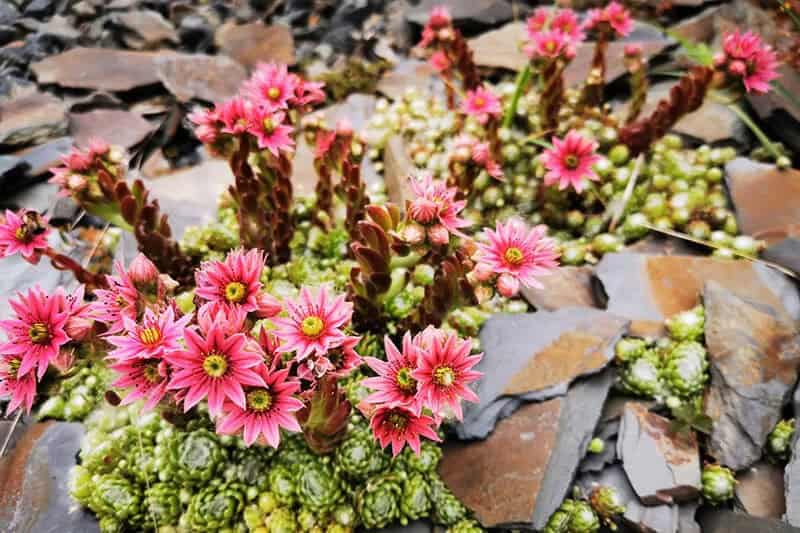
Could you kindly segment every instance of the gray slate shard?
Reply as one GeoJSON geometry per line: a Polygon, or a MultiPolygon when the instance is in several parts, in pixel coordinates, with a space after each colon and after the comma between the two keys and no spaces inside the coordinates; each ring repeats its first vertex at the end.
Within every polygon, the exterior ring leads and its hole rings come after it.
{"type": "Polygon", "coordinates": [[[709,453],[723,464],[735,470],[740,470],[753,464],[761,456],[768,434],[780,419],[783,406],[787,403],[796,381],[800,364],[800,337],[796,325],[783,310],[760,301],[741,297],[715,282],[707,282],[703,294],[706,315],[705,335],[710,361],[711,383],[705,404],[706,413],[714,422],[709,441],[709,453]]]}
{"type": "Polygon", "coordinates": [[[466,404],[464,422],[456,428],[460,438],[483,438],[491,431],[499,417],[514,411],[521,402],[538,401],[563,395],[571,382],[577,378],[600,372],[613,358],[613,346],[626,331],[627,321],[604,311],[586,308],[565,308],[554,312],[541,312],[526,314],[498,314],[491,317],[482,328],[480,337],[485,356],[476,368],[485,373],[475,390],[481,400],[479,404],[466,404]]]}
{"type": "Polygon", "coordinates": [[[619,420],[612,420],[607,422],[601,423],[593,438],[600,438],[604,443],[604,447],[602,452],[598,453],[587,452],[579,467],[579,472],[598,472],[604,469],[608,465],[614,463],[617,459],[617,437],[619,430],[620,424],[619,420]]]}
{"type": "Polygon", "coordinates": [[[800,529],[779,520],[753,517],[742,513],[738,513],[727,509],[704,507],[697,512],[697,519],[704,533],[800,533],[800,529]]]}
{"type": "Polygon", "coordinates": [[[398,525],[391,526],[377,530],[365,530],[365,533],[431,533],[433,530],[433,525],[427,521],[417,520],[419,521],[414,521],[404,526],[398,525]]]}
{"type": "MultiPolygon", "coordinates": [[[[786,465],[784,473],[784,490],[786,510],[784,518],[789,524],[800,527],[800,417],[795,417],[795,432],[792,445],[792,456],[790,462],[786,465]]],[[[800,413],[800,385],[795,390],[793,400],[794,413],[800,413]]]]}
{"type": "Polygon", "coordinates": [[[763,258],[787,268],[800,275],[800,236],[796,237],[789,237],[769,246],[762,254],[763,258]]]}
{"type": "Polygon", "coordinates": [[[623,463],[623,468],[636,493],[643,502],[650,505],[665,504],[696,499],[699,495],[701,484],[700,458],[697,440],[694,433],[671,432],[670,421],[638,404],[628,404],[625,409],[621,422],[617,444],[617,453],[623,463]]]}

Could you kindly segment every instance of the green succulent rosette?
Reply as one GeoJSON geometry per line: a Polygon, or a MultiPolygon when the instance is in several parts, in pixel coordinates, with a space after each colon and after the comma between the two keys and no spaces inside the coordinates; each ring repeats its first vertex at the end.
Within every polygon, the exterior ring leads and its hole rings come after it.
{"type": "Polygon", "coordinates": [[[362,480],[385,469],[389,463],[389,457],[378,445],[371,433],[365,428],[357,427],[351,430],[335,451],[334,460],[336,467],[345,476],[354,480],[362,480]]]}
{"type": "Polygon", "coordinates": [[[431,506],[431,488],[425,476],[419,473],[415,473],[410,475],[404,480],[402,496],[400,500],[400,508],[402,516],[410,520],[416,520],[424,517],[429,514],[431,506]]]}
{"type": "Polygon", "coordinates": [[[671,338],[678,341],[697,341],[704,335],[705,317],[703,306],[698,305],[695,308],[675,314],[665,321],[665,325],[671,338]]]}
{"type": "Polygon", "coordinates": [[[477,521],[469,519],[465,519],[458,522],[446,530],[447,533],[483,533],[486,531],[480,525],[477,521]]]}
{"type": "Polygon", "coordinates": [[[704,500],[713,505],[719,505],[733,498],[734,494],[736,481],[733,472],[729,469],[723,466],[715,464],[704,465],[701,477],[702,483],[702,493],[704,500]]]}
{"type": "Polygon", "coordinates": [[[290,468],[282,463],[277,463],[272,466],[269,472],[268,480],[270,492],[279,504],[285,506],[290,506],[294,504],[297,498],[297,485],[295,476],[290,468]]]}
{"type": "Polygon", "coordinates": [[[148,517],[152,517],[159,525],[166,525],[177,524],[182,512],[182,506],[180,498],[180,487],[174,484],[165,482],[160,482],[152,485],[145,490],[145,503],[148,517]]]}
{"type": "Polygon", "coordinates": [[[615,346],[615,359],[618,364],[630,364],[644,354],[647,347],[646,340],[632,337],[626,337],[619,340],[615,346]]]}
{"type": "Polygon", "coordinates": [[[791,419],[789,420],[781,420],[770,433],[767,438],[766,449],[768,457],[775,462],[785,462],[789,460],[792,450],[792,442],[795,432],[795,421],[791,419]]]}
{"type": "Polygon", "coordinates": [[[682,341],[675,345],[667,356],[661,375],[668,389],[673,395],[685,398],[702,392],[709,378],[708,373],[708,360],[705,348],[699,343],[695,341],[682,341]]]}
{"type": "Polygon", "coordinates": [[[654,397],[662,391],[662,385],[660,377],[661,371],[662,359],[655,350],[646,350],[644,354],[639,357],[626,366],[621,374],[620,382],[624,390],[636,395],[648,397],[654,397]]]}
{"type": "Polygon", "coordinates": [[[137,484],[118,474],[103,474],[93,479],[94,487],[87,506],[100,517],[110,516],[120,521],[131,520],[141,513],[142,495],[140,488],[137,484]]]}
{"type": "Polygon", "coordinates": [[[298,498],[300,505],[315,513],[319,516],[330,512],[344,496],[341,479],[337,476],[333,467],[327,462],[318,459],[305,465],[298,475],[296,484],[298,498]]]}
{"type": "Polygon", "coordinates": [[[176,433],[167,445],[170,464],[177,478],[185,482],[198,484],[207,482],[216,476],[223,466],[227,458],[227,451],[220,442],[218,437],[210,431],[205,429],[198,429],[185,433],[176,433]]]}
{"type": "Polygon", "coordinates": [[[362,524],[367,528],[377,529],[385,527],[400,518],[400,500],[402,496],[402,487],[399,479],[392,475],[378,475],[369,479],[357,494],[356,505],[362,524]]]}
{"type": "Polygon", "coordinates": [[[437,524],[445,526],[452,526],[466,517],[466,509],[463,505],[447,487],[441,479],[434,473],[429,476],[429,481],[431,489],[432,507],[432,520],[437,524]]]}
{"type": "Polygon", "coordinates": [[[265,523],[268,533],[295,533],[299,530],[295,514],[290,508],[284,507],[279,507],[270,514],[265,521],[265,523]]]}
{"type": "Polygon", "coordinates": [[[245,493],[247,488],[240,483],[232,482],[225,482],[213,483],[203,488],[192,497],[186,512],[186,520],[191,530],[204,531],[211,531],[233,527],[240,519],[244,509],[246,501],[245,493]]]}

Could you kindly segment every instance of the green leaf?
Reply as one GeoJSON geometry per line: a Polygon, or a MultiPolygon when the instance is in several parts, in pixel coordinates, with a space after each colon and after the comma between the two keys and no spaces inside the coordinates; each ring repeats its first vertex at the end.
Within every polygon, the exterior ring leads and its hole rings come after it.
{"type": "Polygon", "coordinates": [[[671,31],[667,31],[668,35],[678,41],[686,52],[686,54],[692,61],[705,66],[711,66],[713,63],[713,53],[709,46],[704,43],[698,43],[682,37],[676,33],[671,31]]]}

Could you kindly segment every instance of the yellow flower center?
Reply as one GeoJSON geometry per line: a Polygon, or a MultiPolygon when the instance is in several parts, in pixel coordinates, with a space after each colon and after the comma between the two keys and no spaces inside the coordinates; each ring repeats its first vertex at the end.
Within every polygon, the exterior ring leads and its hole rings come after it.
{"type": "Polygon", "coordinates": [[[474,99],[474,103],[476,107],[483,107],[486,103],[485,99],[482,97],[477,97],[474,99]]]}
{"type": "Polygon", "coordinates": [[[322,319],[316,316],[309,316],[304,318],[301,324],[301,330],[305,336],[314,338],[320,335],[324,327],[322,319]]]}
{"type": "Polygon", "coordinates": [[[553,41],[547,41],[545,45],[546,50],[549,52],[553,52],[556,48],[556,43],[553,41]]]}
{"type": "Polygon", "coordinates": [[[224,293],[225,298],[228,302],[233,303],[239,303],[245,298],[246,294],[246,289],[245,285],[240,282],[230,282],[225,286],[224,293]]]}
{"type": "Polygon", "coordinates": [[[141,330],[139,334],[139,338],[145,345],[152,346],[156,344],[160,341],[162,337],[161,333],[159,329],[155,327],[148,327],[141,330]]]}
{"type": "Polygon", "coordinates": [[[271,117],[270,117],[263,119],[263,128],[266,133],[271,133],[275,130],[275,125],[271,117]]]}
{"type": "Polygon", "coordinates": [[[202,366],[207,375],[216,378],[222,377],[226,373],[228,366],[227,360],[223,355],[216,353],[210,353],[205,358],[202,366]]]}
{"type": "Polygon", "coordinates": [[[524,258],[524,254],[519,248],[515,247],[509,247],[504,254],[504,258],[509,264],[516,265],[520,264],[524,258]]]}
{"type": "Polygon", "coordinates": [[[149,362],[144,365],[142,369],[142,374],[148,383],[156,383],[161,380],[161,376],[158,367],[158,363],[154,362],[149,362]]]}
{"type": "Polygon", "coordinates": [[[16,379],[21,363],[21,359],[15,358],[7,360],[7,372],[11,378],[16,379]]]}
{"type": "Polygon", "coordinates": [[[277,87],[272,87],[267,91],[267,95],[271,100],[275,100],[279,98],[281,94],[281,90],[277,87]]]}
{"type": "Polygon", "coordinates": [[[417,382],[411,375],[412,369],[407,367],[403,367],[397,372],[396,377],[396,381],[397,385],[402,391],[407,392],[415,392],[417,387],[417,382]]]}
{"type": "Polygon", "coordinates": [[[265,389],[257,389],[246,393],[246,400],[248,409],[259,412],[267,411],[271,407],[273,402],[271,394],[265,389]]]}
{"type": "Polygon", "coordinates": [[[393,412],[387,416],[387,421],[396,429],[405,429],[408,424],[408,418],[404,414],[397,412],[393,412]]]}
{"type": "Polygon", "coordinates": [[[15,232],[15,240],[25,243],[29,242],[31,239],[31,235],[24,226],[20,226],[15,232]]]}
{"type": "Polygon", "coordinates": [[[29,329],[29,336],[32,342],[36,344],[46,344],[50,339],[50,333],[48,328],[46,324],[39,322],[32,325],[29,329]]]}
{"type": "Polygon", "coordinates": [[[567,168],[572,169],[576,169],[579,164],[579,159],[576,155],[572,154],[568,154],[564,159],[564,163],[567,168]]]}
{"type": "Polygon", "coordinates": [[[452,368],[446,366],[442,366],[435,369],[433,377],[436,384],[444,387],[448,387],[452,386],[455,380],[455,373],[452,368]]]}

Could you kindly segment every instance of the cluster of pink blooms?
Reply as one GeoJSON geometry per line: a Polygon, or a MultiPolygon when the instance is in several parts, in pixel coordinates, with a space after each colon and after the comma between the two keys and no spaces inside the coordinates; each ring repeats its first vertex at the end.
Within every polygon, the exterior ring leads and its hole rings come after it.
{"type": "Polygon", "coordinates": [[[419,454],[421,437],[436,441],[440,440],[435,429],[441,422],[443,414],[452,413],[460,421],[463,417],[461,401],[479,402],[477,395],[468,386],[483,375],[472,368],[482,359],[482,353],[471,354],[471,342],[459,338],[455,334],[429,327],[413,337],[407,332],[403,339],[400,351],[387,336],[384,341],[387,361],[369,357],[365,358],[365,363],[378,375],[362,381],[365,386],[376,391],[365,398],[366,409],[371,415],[371,428],[383,448],[391,445],[393,455],[397,455],[406,444],[419,454]]]}
{"type": "Polygon", "coordinates": [[[50,295],[37,286],[24,293],[20,292],[15,299],[10,299],[9,303],[14,313],[14,318],[0,321],[0,327],[5,333],[7,340],[0,344],[0,396],[11,398],[7,409],[9,413],[21,407],[30,412],[36,393],[37,384],[44,376],[51,365],[60,370],[70,367],[76,343],[84,340],[91,334],[92,322],[89,316],[89,306],[83,302],[83,286],[70,295],[60,286],[50,295]]]}
{"type": "Polygon", "coordinates": [[[121,159],[120,154],[115,153],[109,144],[102,140],[94,139],[89,142],[88,147],[84,150],[75,147],[68,153],[61,158],[61,166],[55,167],[49,169],[53,175],[48,182],[59,185],[59,196],[75,196],[88,191],[92,184],[92,177],[96,177],[98,171],[113,171],[111,167],[117,165],[121,159]]]}
{"type": "Polygon", "coordinates": [[[777,71],[778,63],[776,54],[772,47],[763,42],[759,35],[750,31],[741,34],[738,30],[723,37],[723,51],[714,57],[714,63],[716,67],[736,79],[741,79],[744,86],[748,92],[767,93],[770,89],[770,82],[780,76],[777,71]]]}
{"type": "Polygon", "coordinates": [[[598,143],[583,136],[574,130],[570,130],[563,139],[552,137],[552,148],[544,150],[541,157],[547,172],[544,177],[545,186],[558,184],[559,189],[563,190],[571,186],[579,193],[583,191],[588,181],[596,181],[600,179],[593,169],[593,165],[600,161],[602,157],[595,153],[598,147],[598,143]]]}
{"type": "Polygon", "coordinates": [[[613,30],[618,37],[625,37],[629,35],[633,28],[633,20],[628,10],[620,3],[616,1],[612,1],[603,8],[592,9],[587,13],[587,17],[584,23],[584,29],[589,30],[595,30],[603,26],[608,27],[613,30]]]}
{"type": "Polygon", "coordinates": [[[414,195],[414,199],[407,201],[406,210],[409,221],[403,231],[403,236],[406,241],[412,244],[419,244],[427,238],[430,243],[437,245],[445,245],[449,243],[451,235],[464,236],[460,229],[469,226],[469,222],[457,215],[466,207],[466,200],[456,200],[457,191],[456,187],[448,187],[443,180],[435,180],[427,174],[419,178],[409,177],[409,185],[414,195]]]}
{"type": "Polygon", "coordinates": [[[36,219],[30,219],[33,215],[23,210],[16,213],[7,209],[4,216],[0,213],[0,258],[8,257],[19,253],[25,260],[33,264],[38,262],[43,252],[49,248],[48,241],[48,236],[51,231],[46,218],[35,215],[36,219]]]}
{"type": "Polygon", "coordinates": [[[493,93],[489,90],[483,87],[478,87],[477,89],[468,91],[467,92],[461,103],[461,111],[468,116],[473,116],[481,124],[485,124],[491,119],[498,119],[502,113],[502,109],[500,99],[493,93]]]}
{"type": "MultiPolygon", "coordinates": [[[[444,6],[434,6],[431,11],[427,22],[422,31],[422,38],[418,44],[421,48],[425,48],[431,45],[434,41],[443,37],[446,39],[447,35],[441,35],[441,32],[446,31],[452,26],[452,18],[448,9],[444,6]]],[[[449,61],[444,55],[444,59],[449,65],[449,61]]]]}
{"type": "Polygon", "coordinates": [[[527,22],[527,41],[523,49],[530,58],[554,59],[560,57],[571,59],[575,57],[577,45],[585,39],[585,34],[582,30],[575,12],[570,9],[551,10],[546,8],[537,8],[527,22]]]}
{"type": "Polygon", "coordinates": [[[259,64],[253,75],[244,85],[239,95],[216,106],[212,109],[198,110],[189,115],[190,120],[196,124],[195,134],[202,143],[213,144],[228,138],[249,135],[255,139],[259,148],[267,150],[277,158],[281,152],[291,152],[294,148],[292,118],[292,110],[304,110],[324,100],[325,96],[322,90],[322,83],[308,82],[297,75],[288,71],[286,65],[269,64],[259,64]]]}

